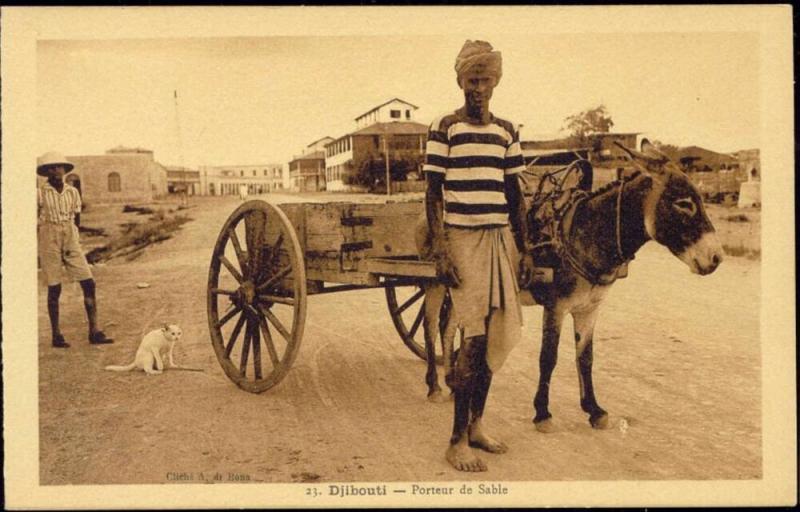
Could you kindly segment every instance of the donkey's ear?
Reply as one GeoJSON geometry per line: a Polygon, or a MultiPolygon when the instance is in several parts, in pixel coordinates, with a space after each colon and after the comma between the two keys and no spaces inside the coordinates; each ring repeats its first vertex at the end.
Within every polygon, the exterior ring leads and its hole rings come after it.
{"type": "Polygon", "coordinates": [[[657,170],[651,168],[651,158],[644,154],[628,147],[614,140],[614,144],[618,146],[630,156],[632,164],[640,171],[645,172],[654,172],[657,170]]]}
{"type": "Polygon", "coordinates": [[[644,138],[641,143],[641,151],[648,159],[663,163],[670,159],[663,153],[654,146],[648,139],[644,138]]]}
{"type": "Polygon", "coordinates": [[[640,159],[644,156],[643,155],[637,151],[626,146],[617,141],[612,142],[628,154],[633,160],[640,159]]]}

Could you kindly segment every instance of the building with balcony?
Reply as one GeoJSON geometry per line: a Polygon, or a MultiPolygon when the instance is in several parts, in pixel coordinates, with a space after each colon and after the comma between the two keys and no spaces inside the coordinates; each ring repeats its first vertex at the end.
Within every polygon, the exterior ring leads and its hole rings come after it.
{"type": "Polygon", "coordinates": [[[318,150],[297,156],[289,163],[289,172],[292,191],[301,192],[313,192],[326,190],[325,169],[325,151],[318,150]]]}
{"type": "Polygon", "coordinates": [[[167,192],[171,194],[184,194],[192,196],[200,193],[200,179],[198,170],[180,166],[165,166],[167,179],[167,192]]]}
{"type": "Polygon", "coordinates": [[[421,180],[421,167],[424,154],[428,126],[414,121],[414,113],[418,107],[398,98],[394,98],[355,118],[356,130],[332,140],[325,145],[325,179],[328,191],[361,191],[385,188],[386,173],[388,166],[391,182],[401,182],[421,180]]]}
{"type": "Polygon", "coordinates": [[[232,165],[210,166],[200,166],[199,171],[199,194],[212,196],[229,195],[238,195],[241,186],[247,187],[248,194],[255,195],[285,190],[285,170],[283,164],[269,163],[265,164],[232,165]]]}
{"type": "Polygon", "coordinates": [[[418,107],[403,100],[398,98],[395,98],[375,107],[355,118],[356,128],[359,129],[367,127],[376,123],[381,123],[403,121],[413,121],[413,115],[418,107]]]}

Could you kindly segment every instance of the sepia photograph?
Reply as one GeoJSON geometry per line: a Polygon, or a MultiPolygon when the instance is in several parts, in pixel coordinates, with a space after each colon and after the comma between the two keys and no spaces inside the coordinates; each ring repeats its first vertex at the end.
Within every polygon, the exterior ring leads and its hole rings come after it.
{"type": "Polygon", "coordinates": [[[12,508],[429,507],[792,505],[797,493],[791,6],[654,7],[3,8],[2,15],[3,364],[7,507],[12,508]]]}

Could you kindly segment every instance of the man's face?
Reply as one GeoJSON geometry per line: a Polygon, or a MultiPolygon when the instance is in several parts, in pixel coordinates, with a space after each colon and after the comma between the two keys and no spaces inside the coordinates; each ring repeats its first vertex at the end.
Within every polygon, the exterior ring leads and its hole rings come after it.
{"type": "Polygon", "coordinates": [[[476,65],[472,70],[465,72],[460,78],[460,84],[464,92],[465,101],[468,108],[478,110],[482,110],[488,107],[488,103],[492,96],[493,90],[497,83],[495,76],[486,72],[485,68],[476,65]]]}
{"type": "Polygon", "coordinates": [[[48,168],[48,177],[51,182],[62,183],[66,172],[64,166],[59,165],[57,166],[52,166],[48,168]]]}

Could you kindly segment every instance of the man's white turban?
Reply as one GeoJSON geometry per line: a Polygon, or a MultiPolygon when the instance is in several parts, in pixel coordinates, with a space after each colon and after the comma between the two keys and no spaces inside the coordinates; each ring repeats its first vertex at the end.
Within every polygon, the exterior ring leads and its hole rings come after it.
{"type": "Polygon", "coordinates": [[[471,70],[487,73],[495,77],[498,83],[502,75],[502,57],[500,51],[494,51],[490,43],[483,41],[475,41],[467,40],[464,44],[456,59],[455,68],[459,82],[464,73],[471,70]]]}

